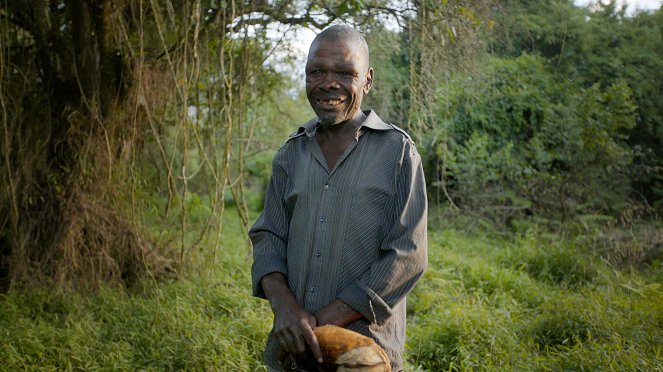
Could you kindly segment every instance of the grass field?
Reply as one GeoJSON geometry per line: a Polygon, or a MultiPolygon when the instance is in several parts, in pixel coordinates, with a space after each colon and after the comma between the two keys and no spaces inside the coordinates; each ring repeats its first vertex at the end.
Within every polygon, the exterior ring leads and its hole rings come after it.
{"type": "MultiPolygon", "coordinates": [[[[532,234],[508,240],[459,233],[454,230],[432,230],[430,234],[430,267],[408,301],[407,371],[487,370],[663,370],[663,294],[660,281],[660,263],[639,272],[629,269],[615,269],[572,239],[557,240],[532,234]]],[[[54,294],[41,290],[0,295],[0,370],[200,370],[245,371],[264,370],[259,357],[272,320],[267,302],[250,297],[250,264],[241,230],[234,219],[230,218],[226,238],[218,249],[215,263],[208,252],[200,257],[208,263],[192,266],[188,278],[170,282],[146,282],[132,289],[102,288],[95,294],[54,294]]]]}

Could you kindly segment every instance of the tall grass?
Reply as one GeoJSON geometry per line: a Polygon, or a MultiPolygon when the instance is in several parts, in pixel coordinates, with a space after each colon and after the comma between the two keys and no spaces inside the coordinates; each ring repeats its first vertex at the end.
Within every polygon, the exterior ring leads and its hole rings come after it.
{"type": "Polygon", "coordinates": [[[43,292],[6,296],[2,298],[3,315],[0,321],[5,334],[0,342],[0,365],[7,370],[39,369],[52,370],[134,370],[138,369],[159,370],[195,370],[210,369],[236,371],[253,370],[259,366],[259,355],[269,324],[268,310],[251,300],[232,284],[215,281],[181,282],[168,285],[149,285],[136,294],[107,288],[92,296],[74,296],[54,298],[43,292]]]}
{"type": "Polygon", "coordinates": [[[430,267],[411,297],[407,352],[411,369],[435,371],[479,369],[498,370],[663,370],[663,294],[660,284],[639,273],[618,271],[590,252],[570,241],[553,241],[537,236],[528,236],[512,241],[483,237],[470,237],[451,230],[431,233],[430,267]]]}
{"type": "Polygon", "coordinates": [[[262,370],[261,355],[271,323],[271,313],[266,302],[250,297],[250,261],[246,254],[246,246],[236,214],[228,213],[228,235],[215,255],[210,248],[194,259],[198,270],[193,270],[183,279],[167,283],[146,281],[139,286],[127,289],[105,287],[95,293],[81,294],[52,294],[44,290],[11,293],[0,296],[0,370],[196,370],[249,371],[262,370]]]}
{"type": "MultiPolygon", "coordinates": [[[[663,294],[660,281],[660,266],[652,266],[641,272],[614,268],[572,240],[556,240],[533,234],[510,240],[488,236],[470,235],[453,230],[430,231],[430,267],[408,300],[407,370],[428,371],[466,370],[663,370],[663,294]]],[[[250,297],[250,260],[247,256],[245,239],[235,214],[229,211],[225,238],[215,254],[209,246],[201,250],[185,278],[171,282],[146,282],[129,289],[107,287],[90,294],[53,294],[43,290],[13,292],[0,296],[0,370],[198,370],[249,371],[262,370],[261,353],[272,319],[268,303],[250,297]]]]}

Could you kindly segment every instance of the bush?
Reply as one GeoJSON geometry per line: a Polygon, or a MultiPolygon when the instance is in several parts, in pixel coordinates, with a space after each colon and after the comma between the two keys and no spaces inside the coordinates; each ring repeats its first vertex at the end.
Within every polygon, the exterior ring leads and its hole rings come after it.
{"type": "Polygon", "coordinates": [[[625,132],[635,126],[635,108],[630,87],[623,80],[603,88],[597,85],[585,88],[571,82],[556,79],[547,67],[548,61],[541,57],[524,54],[514,59],[490,58],[480,76],[458,77],[441,90],[445,94],[439,99],[448,103],[439,114],[439,126],[428,135],[424,152],[431,192],[440,201],[441,189],[458,207],[510,227],[513,218],[534,215],[565,222],[580,214],[617,214],[629,204],[629,167],[632,161],[632,152],[625,142],[625,132]]]}

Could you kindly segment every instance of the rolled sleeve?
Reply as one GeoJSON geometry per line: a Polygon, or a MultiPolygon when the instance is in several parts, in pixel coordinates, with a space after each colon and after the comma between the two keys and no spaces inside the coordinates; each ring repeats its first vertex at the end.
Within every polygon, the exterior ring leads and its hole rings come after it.
{"type": "Polygon", "coordinates": [[[273,170],[265,197],[265,208],[256,222],[248,232],[253,246],[252,285],[253,296],[266,298],[260,282],[263,276],[273,272],[280,272],[287,276],[286,254],[289,219],[287,209],[283,201],[283,197],[287,184],[287,174],[277,165],[275,160],[273,164],[273,170]]]}
{"type": "Polygon", "coordinates": [[[382,255],[360,278],[340,292],[338,298],[360,312],[372,323],[382,325],[393,313],[392,308],[410,292],[427,267],[427,202],[424,175],[420,157],[411,141],[407,140],[404,147],[402,165],[396,183],[396,191],[389,214],[388,232],[381,246],[382,255]]]}
{"type": "Polygon", "coordinates": [[[393,314],[391,307],[382,300],[380,296],[360,281],[358,281],[350,285],[340,292],[338,298],[354,309],[362,314],[369,322],[374,323],[381,324],[393,314]]]}

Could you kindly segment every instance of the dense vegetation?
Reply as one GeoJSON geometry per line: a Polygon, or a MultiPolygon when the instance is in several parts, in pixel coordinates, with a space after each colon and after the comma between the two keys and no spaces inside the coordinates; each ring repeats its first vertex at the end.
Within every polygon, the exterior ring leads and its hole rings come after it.
{"type": "MultiPolygon", "coordinates": [[[[439,229],[430,233],[430,267],[408,301],[407,371],[438,371],[476,369],[501,370],[660,370],[662,365],[663,297],[660,286],[661,272],[651,268],[643,273],[616,270],[596,257],[582,237],[566,241],[542,237],[535,232],[507,240],[487,235],[469,237],[453,229],[439,229]]],[[[249,269],[244,251],[228,249],[210,265],[185,279],[168,283],[148,282],[128,290],[105,287],[92,295],[55,295],[42,290],[0,295],[0,329],[4,330],[0,344],[0,369],[87,370],[200,370],[245,371],[261,370],[261,353],[271,322],[271,313],[266,302],[250,297],[249,269]]],[[[241,247],[244,239],[237,214],[227,218],[229,247],[241,247]]]]}
{"type": "MultiPolygon", "coordinates": [[[[661,12],[639,13],[630,18],[612,3],[591,11],[556,1],[514,1],[491,8],[489,30],[483,28],[480,46],[473,45],[475,57],[468,62],[466,47],[452,44],[444,52],[452,57],[438,57],[434,84],[427,94],[431,94],[424,129],[416,132],[428,162],[429,185],[437,201],[450,202],[462,209],[504,222],[510,217],[526,215],[562,223],[584,215],[618,216],[637,205],[655,214],[662,211],[661,176],[663,135],[660,99],[663,92],[660,82],[662,67],[661,12]]],[[[387,88],[377,79],[376,90],[387,89],[389,96],[409,96],[402,71],[409,67],[407,35],[402,34],[400,50],[389,49],[389,60],[378,59],[391,68],[377,68],[402,78],[387,77],[387,88]]],[[[388,117],[412,126],[420,120],[421,110],[402,115],[397,108],[388,107],[388,117]]],[[[405,105],[422,104],[411,99],[405,105]]],[[[384,38],[382,30],[376,38],[384,38]]]]}
{"type": "Polygon", "coordinates": [[[503,369],[598,370],[662,370],[663,278],[663,104],[663,10],[628,14],[613,2],[588,9],[574,7],[571,0],[449,1],[217,1],[7,1],[0,3],[0,266],[0,369],[174,369],[261,370],[260,353],[272,319],[266,303],[249,297],[250,248],[245,230],[260,211],[272,156],[294,128],[312,116],[295,73],[297,53],[286,54],[288,40],[273,37],[300,27],[320,28],[337,21],[350,22],[367,35],[377,81],[364,106],[411,132],[424,159],[430,200],[430,268],[409,300],[407,370],[503,369]]]}

